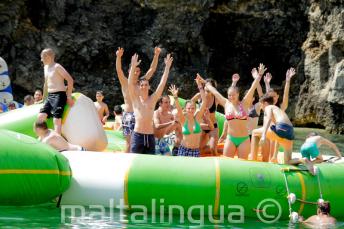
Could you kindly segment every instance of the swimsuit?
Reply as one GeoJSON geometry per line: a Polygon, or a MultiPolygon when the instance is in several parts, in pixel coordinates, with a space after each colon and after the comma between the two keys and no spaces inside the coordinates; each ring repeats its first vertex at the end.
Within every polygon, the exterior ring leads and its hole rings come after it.
{"type": "Polygon", "coordinates": [[[307,141],[301,146],[300,153],[301,153],[303,158],[307,158],[307,159],[311,160],[311,158],[315,158],[320,155],[319,150],[315,142],[309,141],[307,143],[307,141]]]}
{"type": "Polygon", "coordinates": [[[159,139],[157,138],[155,138],[155,154],[160,154],[162,155],[171,154],[171,151],[169,145],[172,145],[172,142],[174,142],[173,136],[171,135],[167,135],[159,139]]]}
{"type": "MultiPolygon", "coordinates": [[[[242,120],[247,120],[248,118],[248,116],[246,112],[243,107],[242,103],[240,103],[239,106],[239,112],[236,114],[231,113],[227,113],[226,116],[225,116],[228,121],[235,119],[242,120]]],[[[231,135],[228,134],[227,137],[236,147],[239,147],[240,144],[244,142],[248,139],[249,139],[249,136],[239,137],[235,137],[231,135]]]]}
{"type": "Polygon", "coordinates": [[[271,125],[270,129],[274,132],[280,137],[285,139],[292,140],[294,139],[294,133],[293,126],[283,123],[276,123],[275,125],[271,125]]]}
{"type": "Polygon", "coordinates": [[[198,157],[200,156],[200,152],[198,148],[197,149],[193,149],[185,147],[181,145],[180,145],[178,149],[178,153],[177,156],[183,156],[198,157]]]}
{"type": "Polygon", "coordinates": [[[248,116],[251,118],[255,118],[259,117],[259,115],[256,110],[255,106],[253,106],[249,109],[248,114],[248,116]]]}
{"type": "Polygon", "coordinates": [[[123,112],[122,122],[123,134],[124,136],[128,136],[131,135],[134,129],[135,125],[135,119],[134,112],[123,112]]]}
{"type": "Polygon", "coordinates": [[[243,107],[242,103],[240,103],[239,106],[239,112],[236,114],[231,113],[227,113],[225,116],[228,121],[235,119],[242,120],[247,120],[248,118],[248,116],[246,112],[243,107]]]}
{"type": "Polygon", "coordinates": [[[155,138],[153,134],[144,134],[133,131],[131,137],[131,145],[130,152],[134,153],[145,154],[155,154],[155,138]]]}
{"type": "Polygon", "coordinates": [[[193,132],[190,132],[189,128],[188,127],[188,119],[185,120],[187,121],[185,121],[183,126],[182,127],[182,131],[183,135],[197,134],[202,132],[201,127],[200,125],[194,117],[194,125],[193,132]]]}
{"type": "Polygon", "coordinates": [[[65,91],[58,91],[60,92],[48,93],[47,99],[44,104],[40,111],[40,113],[44,113],[48,115],[48,118],[52,116],[57,119],[61,119],[64,111],[64,108],[66,104],[67,100],[67,96],[65,91]]]}

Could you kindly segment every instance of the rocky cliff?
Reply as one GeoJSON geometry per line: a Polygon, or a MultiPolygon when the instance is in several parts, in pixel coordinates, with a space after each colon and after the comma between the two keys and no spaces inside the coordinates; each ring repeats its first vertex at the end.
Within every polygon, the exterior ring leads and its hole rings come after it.
{"type": "MultiPolygon", "coordinates": [[[[138,52],[142,60],[142,71],[148,70],[153,53],[153,47],[157,45],[163,47],[163,57],[168,51],[174,54],[174,65],[169,81],[180,85],[183,97],[190,97],[196,90],[193,78],[197,72],[220,81],[220,91],[225,93],[232,73],[237,72],[241,74],[241,80],[239,84],[243,90],[247,89],[251,81],[250,70],[261,62],[265,63],[273,76],[272,84],[282,86],[287,68],[294,65],[299,73],[292,81],[290,105],[288,111],[296,124],[303,125],[320,125],[332,132],[343,133],[343,86],[344,68],[343,55],[344,51],[343,30],[344,13],[342,0],[307,1],[303,0],[276,1],[272,0],[233,0],[229,1],[219,0],[96,0],[1,0],[0,5],[0,54],[9,64],[14,90],[18,100],[43,84],[42,68],[39,55],[42,49],[49,46],[57,51],[58,61],[75,77],[75,89],[94,98],[95,91],[100,89],[106,92],[107,102],[112,105],[122,103],[119,81],[115,75],[115,50],[119,45],[125,48],[124,65],[126,71],[132,54],[138,52]]],[[[153,86],[157,84],[163,68],[161,57],[158,72],[153,80],[153,86]]]]}

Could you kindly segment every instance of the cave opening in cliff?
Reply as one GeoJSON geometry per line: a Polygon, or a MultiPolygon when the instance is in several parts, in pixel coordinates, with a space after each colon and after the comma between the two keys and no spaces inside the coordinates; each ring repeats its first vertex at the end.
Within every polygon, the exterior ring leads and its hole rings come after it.
{"type": "Polygon", "coordinates": [[[235,12],[228,10],[225,12],[213,10],[210,14],[202,29],[202,36],[206,44],[209,48],[209,53],[208,74],[226,85],[230,85],[231,75],[236,72],[240,74],[241,78],[238,85],[247,89],[252,81],[251,68],[256,67],[263,62],[273,77],[271,84],[281,86],[285,78],[286,70],[291,67],[296,68],[302,57],[302,52],[301,47],[306,38],[309,25],[303,11],[293,15],[276,13],[277,10],[270,10],[271,14],[258,14],[254,12],[235,12]]]}

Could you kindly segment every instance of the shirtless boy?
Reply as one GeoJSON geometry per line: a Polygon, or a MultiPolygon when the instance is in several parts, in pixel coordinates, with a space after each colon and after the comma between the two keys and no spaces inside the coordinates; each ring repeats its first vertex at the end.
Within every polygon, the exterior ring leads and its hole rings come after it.
{"type": "Polygon", "coordinates": [[[158,109],[154,111],[153,119],[154,123],[154,132],[156,144],[156,154],[168,155],[172,155],[169,147],[169,141],[170,141],[169,137],[164,136],[176,130],[180,125],[177,121],[175,121],[174,117],[171,111],[170,99],[169,96],[165,95],[160,98],[158,104],[159,102],[159,107],[158,109]]]}
{"type": "Polygon", "coordinates": [[[37,135],[39,140],[44,143],[48,144],[57,150],[61,152],[62,151],[82,151],[86,150],[83,147],[69,143],[59,134],[53,130],[50,129],[49,130],[45,121],[41,121],[37,120],[35,124],[35,131],[37,135]]]}
{"type": "MultiPolygon", "coordinates": [[[[128,79],[126,78],[122,69],[122,57],[124,52],[124,48],[118,48],[116,55],[116,69],[117,73],[121,86],[122,93],[124,100],[124,110],[122,120],[123,134],[126,139],[126,152],[129,152],[130,147],[131,135],[135,125],[135,119],[133,107],[131,99],[129,95],[128,88],[128,79]]],[[[161,49],[155,46],[154,52],[154,56],[153,60],[149,69],[144,77],[147,81],[151,78],[156,70],[161,49]]],[[[134,70],[135,78],[137,79],[140,77],[141,71],[138,65],[134,70]]]]}
{"type": "Polygon", "coordinates": [[[173,59],[169,53],[165,59],[165,68],[159,84],[155,92],[151,95],[148,94],[150,89],[149,82],[145,79],[141,79],[139,82],[139,91],[137,85],[138,77],[135,73],[135,69],[142,62],[138,60],[138,56],[136,53],[132,58],[128,84],[129,94],[131,99],[136,121],[134,130],[132,135],[130,152],[134,153],[149,154],[155,154],[155,143],[153,121],[153,115],[155,106],[163,91],[166,83],[173,60],[173,59]]]}
{"type": "Polygon", "coordinates": [[[61,134],[61,128],[62,124],[61,120],[66,103],[68,103],[71,107],[74,103],[71,96],[73,88],[73,80],[70,74],[59,64],[55,62],[55,55],[52,49],[48,48],[49,49],[44,49],[41,53],[41,60],[44,65],[44,77],[45,77],[43,98],[47,98],[38,116],[38,120],[45,121],[48,117],[53,116],[54,130],[59,134],[61,134]],[[67,80],[67,91],[64,81],[67,80]]]}
{"type": "Polygon", "coordinates": [[[109,116],[109,110],[107,104],[103,102],[104,97],[103,92],[104,91],[97,91],[96,94],[96,100],[97,100],[94,104],[97,110],[100,120],[104,126],[105,122],[106,124],[107,119],[109,116]]]}

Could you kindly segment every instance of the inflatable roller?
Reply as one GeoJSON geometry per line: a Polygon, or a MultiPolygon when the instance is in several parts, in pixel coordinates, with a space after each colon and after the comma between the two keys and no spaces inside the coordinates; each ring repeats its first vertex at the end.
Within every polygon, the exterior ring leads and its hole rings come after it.
{"type": "Polygon", "coordinates": [[[0,182],[1,186],[0,193],[0,205],[29,205],[45,203],[58,196],[69,187],[72,174],[69,165],[68,160],[58,152],[49,146],[41,143],[32,137],[6,130],[0,130],[0,182]]]}
{"type": "MultiPolygon", "coordinates": [[[[89,150],[100,151],[104,150],[107,145],[107,139],[95,107],[91,99],[79,93],[74,93],[73,98],[75,102],[72,108],[66,105],[62,119],[62,135],[72,144],[80,145],[89,150]]],[[[0,129],[6,129],[25,134],[36,138],[36,136],[33,130],[33,125],[43,104],[38,104],[25,107],[8,112],[0,114],[0,129]]],[[[47,120],[49,128],[53,128],[52,120],[51,118],[47,120]]]]}
{"type": "MultiPolygon", "coordinates": [[[[166,157],[162,156],[142,155],[121,153],[107,154],[96,152],[64,152],[63,154],[69,159],[73,173],[71,187],[63,194],[62,203],[68,205],[78,204],[87,206],[99,204],[105,206],[112,207],[119,204],[121,200],[127,205],[132,206],[137,205],[146,206],[149,211],[153,211],[151,201],[155,200],[156,205],[155,212],[160,213],[159,205],[164,205],[165,212],[172,205],[182,206],[186,210],[195,205],[203,205],[205,210],[204,214],[219,215],[223,210],[226,215],[233,210],[228,206],[239,205],[243,206],[245,217],[257,217],[257,212],[264,210],[265,199],[273,199],[281,206],[281,219],[288,219],[290,214],[287,196],[291,193],[295,194],[297,200],[290,209],[304,216],[314,215],[317,205],[305,203],[310,202],[316,203],[321,198],[330,201],[332,205],[331,215],[343,218],[342,207],[344,200],[344,185],[342,181],[344,172],[344,164],[319,164],[319,176],[312,176],[307,170],[292,166],[219,158],[166,157]]],[[[269,208],[267,214],[274,214],[275,208],[269,208]]],[[[141,211],[139,209],[131,207],[131,211],[141,211]]],[[[198,214],[196,209],[193,214],[198,214]]]]}

